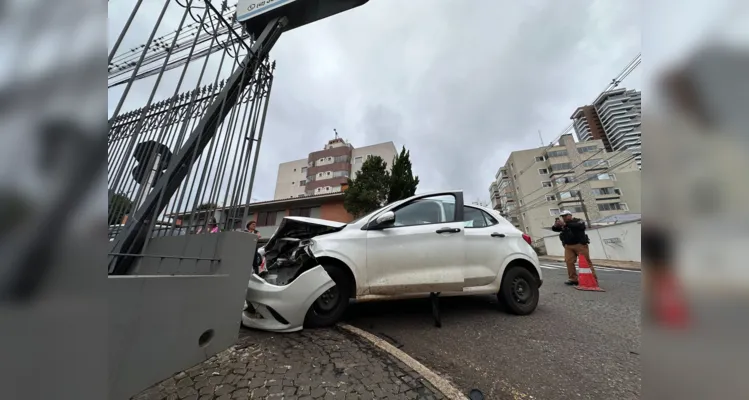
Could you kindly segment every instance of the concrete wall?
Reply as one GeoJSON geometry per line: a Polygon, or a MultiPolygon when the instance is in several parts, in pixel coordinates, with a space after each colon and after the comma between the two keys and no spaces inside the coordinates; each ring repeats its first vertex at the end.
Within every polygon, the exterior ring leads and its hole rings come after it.
{"type": "Polygon", "coordinates": [[[305,194],[305,186],[299,184],[302,181],[306,181],[307,176],[306,169],[308,165],[307,158],[304,159],[296,160],[279,164],[277,179],[275,190],[274,199],[284,199],[305,194]]]}
{"type": "Polygon", "coordinates": [[[388,170],[390,170],[393,159],[397,154],[396,147],[392,141],[353,149],[352,157],[351,178],[354,179],[356,175],[356,172],[360,170],[363,163],[366,159],[366,155],[373,155],[380,156],[387,164],[388,170]]]}
{"type": "Polygon", "coordinates": [[[139,275],[109,276],[107,284],[109,313],[108,398],[112,400],[125,400],[154,384],[182,370],[187,369],[234,345],[238,336],[242,309],[256,244],[256,235],[238,232],[154,238],[144,253],[157,256],[144,258],[137,270],[139,275]],[[219,261],[196,260],[204,257],[219,261]]]}
{"type": "MultiPolygon", "coordinates": [[[[640,221],[635,221],[608,226],[596,229],[590,229],[586,232],[590,239],[590,255],[592,259],[603,259],[621,261],[641,261],[641,225],[640,221]]],[[[564,250],[557,233],[549,232],[549,236],[544,237],[544,242],[548,256],[564,256],[564,250]]]]}

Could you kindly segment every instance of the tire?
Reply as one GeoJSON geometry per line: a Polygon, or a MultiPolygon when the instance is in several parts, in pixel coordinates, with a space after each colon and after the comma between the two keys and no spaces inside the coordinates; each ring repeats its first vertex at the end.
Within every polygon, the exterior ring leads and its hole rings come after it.
{"type": "Polygon", "coordinates": [[[348,274],[342,267],[323,265],[323,267],[334,282],[335,286],[324,293],[314,302],[308,311],[305,318],[305,326],[311,328],[329,327],[337,323],[342,317],[345,312],[354,289],[351,284],[348,274]]]}
{"type": "Polygon", "coordinates": [[[509,312],[516,315],[528,315],[534,312],[537,307],[539,299],[539,291],[538,282],[531,272],[524,268],[519,266],[510,266],[501,283],[500,290],[497,295],[499,301],[504,307],[509,312]]]}

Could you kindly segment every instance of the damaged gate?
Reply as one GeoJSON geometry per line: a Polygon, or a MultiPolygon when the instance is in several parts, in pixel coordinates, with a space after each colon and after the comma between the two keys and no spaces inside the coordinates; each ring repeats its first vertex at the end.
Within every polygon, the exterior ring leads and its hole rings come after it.
{"type": "Polygon", "coordinates": [[[235,344],[243,300],[250,280],[257,236],[240,231],[248,217],[245,205],[250,202],[275,66],[267,54],[283,32],[363,4],[367,0],[332,0],[252,1],[253,13],[245,12],[248,1],[242,0],[236,8],[223,1],[196,0],[148,2],[136,0],[109,3],[110,24],[120,29],[108,55],[109,118],[107,179],[109,192],[109,344],[109,390],[111,399],[124,399],[184,368],[188,368],[235,344]]]}

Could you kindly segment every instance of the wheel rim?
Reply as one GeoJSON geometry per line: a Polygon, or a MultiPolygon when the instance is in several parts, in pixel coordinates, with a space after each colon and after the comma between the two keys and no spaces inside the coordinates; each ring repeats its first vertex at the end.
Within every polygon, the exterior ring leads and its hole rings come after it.
{"type": "Polygon", "coordinates": [[[334,310],[338,304],[340,299],[340,293],[336,285],[326,291],[316,300],[314,304],[315,310],[317,314],[328,314],[334,310]]]}
{"type": "Polygon", "coordinates": [[[512,295],[515,302],[519,303],[524,304],[528,302],[532,299],[533,295],[530,284],[525,279],[518,277],[513,280],[512,285],[512,295]]]}

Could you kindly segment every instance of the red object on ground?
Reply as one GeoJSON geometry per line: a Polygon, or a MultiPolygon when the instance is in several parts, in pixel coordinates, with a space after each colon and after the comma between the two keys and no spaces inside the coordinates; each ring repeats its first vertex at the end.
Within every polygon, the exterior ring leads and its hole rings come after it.
{"type": "Polygon", "coordinates": [[[668,274],[657,281],[655,286],[656,292],[654,295],[655,301],[654,307],[657,323],[661,326],[672,329],[683,329],[688,328],[690,320],[686,301],[684,295],[678,282],[673,274],[668,274]]]}
{"type": "Polygon", "coordinates": [[[592,272],[586,258],[582,255],[580,255],[578,261],[579,265],[578,280],[578,286],[575,286],[575,289],[587,291],[596,291],[603,292],[604,290],[599,287],[597,281],[592,272]]]}

